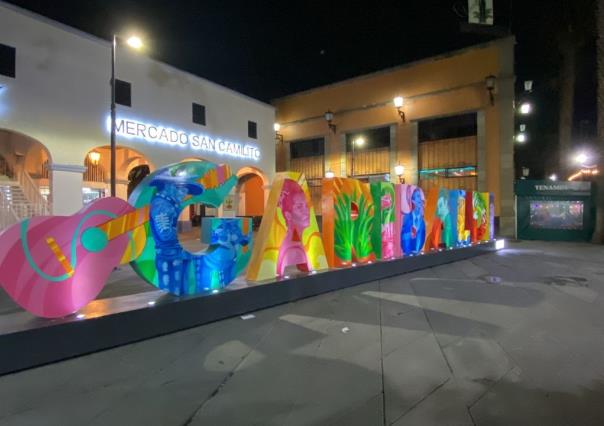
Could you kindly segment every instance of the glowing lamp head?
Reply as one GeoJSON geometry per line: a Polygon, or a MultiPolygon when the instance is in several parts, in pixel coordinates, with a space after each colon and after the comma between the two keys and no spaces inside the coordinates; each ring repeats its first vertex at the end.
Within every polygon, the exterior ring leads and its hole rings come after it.
{"type": "Polygon", "coordinates": [[[552,174],[549,176],[549,180],[553,181],[557,181],[558,178],[556,174],[554,174],[556,173],[552,174]]]}
{"type": "Polygon", "coordinates": [[[517,142],[522,143],[526,142],[527,138],[526,133],[522,132],[521,132],[517,134],[516,139],[517,142]]]}
{"type": "Polygon", "coordinates": [[[404,102],[404,98],[400,96],[398,96],[393,99],[394,106],[397,108],[401,108],[403,106],[404,102]]]}
{"type": "Polygon", "coordinates": [[[333,171],[329,170],[325,173],[325,177],[329,179],[333,178],[335,177],[335,173],[333,171]]]}
{"type": "Polygon", "coordinates": [[[357,137],[353,142],[353,144],[360,147],[364,145],[365,143],[365,139],[362,137],[357,137]]]}
{"type": "Polygon", "coordinates": [[[275,132],[278,132],[279,131],[281,127],[279,123],[275,122],[273,126],[275,132]]]}
{"type": "Polygon", "coordinates": [[[399,164],[394,167],[395,174],[400,177],[401,176],[404,174],[405,169],[403,165],[402,165],[399,164]]]}
{"type": "Polygon", "coordinates": [[[129,46],[134,49],[138,50],[142,48],[143,47],[143,43],[140,37],[134,35],[129,37],[126,41],[129,46]]]}
{"type": "Polygon", "coordinates": [[[528,102],[523,102],[520,106],[519,110],[521,114],[525,115],[530,113],[532,109],[532,105],[528,102]]]}
{"type": "Polygon", "coordinates": [[[100,159],[101,155],[98,151],[94,150],[88,154],[88,157],[91,163],[96,166],[97,165],[99,164],[100,159]]]}
{"type": "Polygon", "coordinates": [[[584,153],[579,153],[575,158],[576,163],[580,164],[584,164],[588,161],[589,157],[584,153]]]}

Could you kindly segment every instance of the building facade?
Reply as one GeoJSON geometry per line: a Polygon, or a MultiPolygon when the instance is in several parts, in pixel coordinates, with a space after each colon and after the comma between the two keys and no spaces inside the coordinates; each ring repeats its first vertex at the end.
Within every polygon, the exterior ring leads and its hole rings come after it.
{"type": "MultiPolygon", "coordinates": [[[[2,191],[5,204],[18,196],[26,198],[30,212],[39,204],[47,202],[46,209],[56,215],[75,213],[86,201],[108,194],[110,175],[110,109],[111,43],[94,37],[11,5],[0,2],[0,178],[12,185],[13,196],[8,189],[2,191]]],[[[158,61],[118,43],[116,59],[117,139],[117,195],[126,199],[129,175],[134,167],[148,165],[150,170],[187,159],[199,158],[218,163],[228,163],[240,179],[234,198],[238,215],[262,215],[269,183],[275,173],[274,107],[158,61]]]]}
{"type": "Polygon", "coordinates": [[[496,214],[500,235],[514,235],[513,162],[514,118],[514,38],[500,40],[298,93],[275,100],[277,123],[277,169],[305,172],[312,190],[316,208],[320,212],[320,179],[326,175],[349,176],[367,180],[382,179],[418,184],[425,190],[435,186],[494,192],[496,202],[496,214]]]}

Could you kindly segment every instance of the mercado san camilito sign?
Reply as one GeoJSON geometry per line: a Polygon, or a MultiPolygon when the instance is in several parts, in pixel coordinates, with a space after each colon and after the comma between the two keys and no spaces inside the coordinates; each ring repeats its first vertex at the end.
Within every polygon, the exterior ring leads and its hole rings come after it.
{"type": "MultiPolygon", "coordinates": [[[[223,156],[227,156],[242,159],[246,159],[258,161],[261,155],[260,150],[256,145],[250,144],[244,144],[202,134],[180,130],[157,124],[151,124],[127,118],[116,118],[116,134],[129,139],[137,139],[152,143],[157,143],[172,146],[188,147],[194,150],[204,151],[223,156]]],[[[110,131],[111,127],[111,121],[109,117],[107,120],[107,130],[110,131]]]]}

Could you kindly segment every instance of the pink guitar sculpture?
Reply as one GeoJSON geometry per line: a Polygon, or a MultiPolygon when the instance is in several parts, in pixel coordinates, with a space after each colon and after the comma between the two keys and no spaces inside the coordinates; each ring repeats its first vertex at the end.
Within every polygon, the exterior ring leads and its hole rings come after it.
{"type": "Polygon", "coordinates": [[[57,216],[35,217],[14,225],[0,234],[0,284],[19,305],[37,316],[51,318],[61,317],[75,312],[95,298],[100,292],[112,270],[119,264],[128,262],[136,257],[144,245],[144,225],[148,219],[148,206],[137,210],[121,199],[115,198],[102,198],[89,205],[73,216],[57,216]]]}

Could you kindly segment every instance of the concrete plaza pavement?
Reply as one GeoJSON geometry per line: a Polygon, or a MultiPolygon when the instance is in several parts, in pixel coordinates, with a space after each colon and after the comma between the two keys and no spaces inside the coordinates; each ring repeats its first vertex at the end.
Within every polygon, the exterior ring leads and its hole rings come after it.
{"type": "Polygon", "coordinates": [[[256,312],[253,319],[233,318],[173,334],[14,374],[0,377],[0,425],[420,425],[603,425],[604,421],[604,246],[572,243],[518,242],[499,252],[375,282],[256,312]]]}

